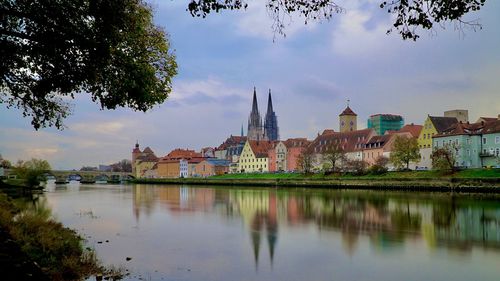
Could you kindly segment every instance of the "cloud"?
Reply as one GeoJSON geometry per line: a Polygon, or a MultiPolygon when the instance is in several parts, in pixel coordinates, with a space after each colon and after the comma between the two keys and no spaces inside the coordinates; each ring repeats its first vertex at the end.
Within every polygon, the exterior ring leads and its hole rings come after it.
{"type": "Polygon", "coordinates": [[[307,99],[313,99],[320,100],[323,102],[328,102],[333,100],[337,100],[342,95],[342,91],[338,85],[334,82],[329,80],[324,79],[320,77],[311,75],[307,75],[302,79],[296,82],[292,90],[292,94],[307,99]]]}
{"type": "Polygon", "coordinates": [[[170,102],[176,102],[181,105],[194,105],[210,103],[217,103],[224,102],[224,104],[229,104],[233,105],[245,101],[249,91],[230,86],[219,79],[215,78],[206,78],[208,79],[188,80],[182,80],[175,84],[173,92],[170,98],[170,102]]]}
{"type": "Polygon", "coordinates": [[[384,53],[388,53],[399,44],[386,35],[387,28],[390,26],[389,17],[384,20],[376,21],[371,10],[354,9],[345,11],[347,12],[339,18],[339,23],[337,27],[332,30],[332,44],[334,52],[340,55],[352,57],[355,56],[363,56],[376,55],[380,56],[384,53]]]}
{"type": "MultiPolygon", "coordinates": [[[[247,36],[261,38],[268,40],[275,39],[273,38],[279,39],[282,35],[274,33],[272,16],[266,6],[266,1],[258,0],[260,1],[252,1],[247,8],[237,19],[238,20],[237,27],[238,34],[242,36],[247,36]]],[[[287,38],[291,38],[303,31],[310,31],[316,28],[317,22],[313,21],[309,22],[306,26],[304,19],[297,14],[293,14],[289,16],[285,15],[281,18],[285,27],[284,31],[287,38]]]]}
{"type": "Polygon", "coordinates": [[[87,134],[97,134],[116,135],[121,133],[125,130],[126,126],[123,122],[117,121],[99,121],[95,122],[84,122],[76,123],[71,125],[72,130],[83,132],[87,134]]]}

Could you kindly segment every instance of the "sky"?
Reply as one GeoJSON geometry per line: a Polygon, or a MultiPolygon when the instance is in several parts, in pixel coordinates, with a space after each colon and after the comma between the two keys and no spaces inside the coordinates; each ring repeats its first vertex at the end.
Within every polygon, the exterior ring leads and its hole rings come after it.
{"type": "Polygon", "coordinates": [[[100,110],[99,105],[92,103],[88,94],[78,94],[73,102],[73,114],[65,120],[66,129],[60,131],[50,127],[36,132],[17,109],[8,109],[0,103],[0,155],[14,162],[19,159],[44,158],[56,169],[78,169],[83,166],[95,166],[131,158],[131,152],[137,140],[143,149],[149,145],[159,157],[176,148],[188,148],[198,150],[203,147],[220,145],[231,134],[239,136],[242,124],[246,129],[253,90],[256,86],[260,112],[263,116],[267,107],[267,93],[271,88],[274,109],[278,117],[281,138],[304,137],[311,139],[326,128],[338,129],[338,115],[345,107],[349,98],[351,107],[358,115],[358,128],[365,128],[367,119],[371,114],[386,113],[403,115],[406,123],[422,124],[428,114],[438,116],[451,109],[469,109],[469,120],[475,121],[481,116],[498,116],[500,108],[500,1],[488,1],[481,11],[468,15],[467,19],[478,19],[483,26],[482,30],[461,32],[456,30],[453,24],[435,28],[434,32],[420,31],[421,38],[415,42],[402,40],[397,32],[387,35],[386,31],[391,25],[391,15],[379,8],[380,0],[340,0],[336,2],[346,9],[328,21],[304,24],[300,18],[292,17],[287,24],[285,38],[273,33],[271,20],[261,0],[248,1],[249,6],[247,10],[211,14],[205,19],[192,17],[186,10],[188,1],[152,0],[156,23],[167,31],[179,68],[173,83],[173,92],[165,102],[146,113],[132,111],[128,109],[100,110]]]}

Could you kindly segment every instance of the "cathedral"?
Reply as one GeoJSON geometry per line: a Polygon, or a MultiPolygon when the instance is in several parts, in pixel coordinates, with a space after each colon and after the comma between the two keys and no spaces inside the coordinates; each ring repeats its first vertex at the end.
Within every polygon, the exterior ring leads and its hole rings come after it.
{"type": "Polygon", "coordinates": [[[279,130],[278,126],[277,117],[273,109],[271,94],[271,90],[269,90],[268,103],[267,110],[263,123],[263,121],[259,112],[258,107],[256,95],[256,90],[254,86],[252,109],[248,121],[248,125],[247,138],[250,140],[263,140],[272,141],[279,140],[279,130]]]}

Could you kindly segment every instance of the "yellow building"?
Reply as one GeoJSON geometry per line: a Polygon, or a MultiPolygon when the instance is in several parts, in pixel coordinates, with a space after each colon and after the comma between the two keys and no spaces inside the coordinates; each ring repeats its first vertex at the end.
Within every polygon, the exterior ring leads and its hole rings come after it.
{"type": "Polygon", "coordinates": [[[458,122],[457,118],[453,117],[442,117],[428,116],[423,125],[417,140],[420,150],[421,160],[415,165],[420,169],[432,169],[432,161],[431,157],[432,151],[432,137],[437,134],[448,128],[452,125],[458,122]]]}
{"type": "Polygon", "coordinates": [[[143,152],[140,150],[138,142],[135,147],[132,153],[132,172],[133,176],[137,178],[141,178],[146,176],[146,172],[153,169],[158,160],[154,153],[150,147],[146,147],[143,152]]]}
{"type": "Polygon", "coordinates": [[[247,140],[240,155],[238,163],[238,172],[246,173],[259,172],[269,172],[268,156],[268,152],[272,147],[272,142],[268,141],[261,141],[247,140]]]}
{"type": "Polygon", "coordinates": [[[146,177],[147,172],[150,170],[154,169],[156,164],[157,164],[157,160],[155,159],[150,158],[148,159],[142,159],[136,160],[135,165],[135,172],[134,177],[138,178],[142,178],[146,177]]]}
{"type": "Polygon", "coordinates": [[[357,129],[357,114],[352,111],[348,105],[345,110],[339,115],[339,128],[340,132],[345,132],[356,131],[357,129]]]}
{"type": "Polygon", "coordinates": [[[418,138],[419,149],[432,148],[432,138],[435,134],[440,133],[444,130],[448,128],[452,125],[458,122],[457,118],[453,117],[428,116],[423,125],[423,127],[418,138]]]}

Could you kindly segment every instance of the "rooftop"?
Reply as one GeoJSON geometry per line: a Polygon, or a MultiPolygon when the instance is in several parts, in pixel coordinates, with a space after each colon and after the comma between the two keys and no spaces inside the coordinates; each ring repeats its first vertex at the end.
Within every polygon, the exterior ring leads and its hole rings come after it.
{"type": "Polygon", "coordinates": [[[337,132],[329,134],[323,134],[316,137],[309,146],[318,152],[326,151],[327,147],[334,145],[340,145],[343,147],[344,151],[349,152],[361,150],[363,146],[368,140],[376,132],[372,129],[364,129],[360,130],[345,132],[337,132]]]}
{"type": "Polygon", "coordinates": [[[431,116],[430,116],[429,117],[430,119],[438,133],[440,133],[449,128],[453,125],[457,123],[458,123],[458,119],[454,117],[431,116]]]}
{"type": "Polygon", "coordinates": [[[488,123],[481,122],[475,123],[466,123],[458,122],[453,124],[448,128],[442,131],[438,134],[434,136],[436,138],[449,136],[460,135],[473,135],[480,134],[482,133],[484,128],[485,128],[485,124],[490,124],[488,123]]]}
{"type": "Polygon", "coordinates": [[[260,141],[248,140],[249,144],[252,150],[256,157],[257,158],[264,158],[268,157],[268,152],[273,146],[274,142],[270,141],[260,141]]]}
{"type": "Polygon", "coordinates": [[[357,114],[353,112],[353,111],[348,105],[344,110],[339,116],[349,115],[356,116],[357,116],[357,114]]]}

